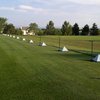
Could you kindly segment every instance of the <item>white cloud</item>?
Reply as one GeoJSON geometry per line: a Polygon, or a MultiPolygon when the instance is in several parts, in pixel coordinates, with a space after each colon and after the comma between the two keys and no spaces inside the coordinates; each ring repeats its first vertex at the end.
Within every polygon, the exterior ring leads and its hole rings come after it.
{"type": "Polygon", "coordinates": [[[11,7],[0,7],[0,10],[7,11],[11,11],[24,12],[28,12],[26,10],[17,8],[11,7]]]}
{"type": "Polygon", "coordinates": [[[20,4],[19,9],[29,10],[33,10],[33,7],[25,5],[21,5],[20,4]]]}
{"type": "MultiPolygon", "coordinates": [[[[100,5],[100,0],[68,0],[75,3],[84,4],[85,4],[88,5],[86,4],[92,5],[90,4],[95,5],[100,5]]],[[[62,0],[64,1],[66,0],[62,0]]]]}
{"type": "Polygon", "coordinates": [[[16,7],[0,7],[0,10],[4,10],[13,11],[26,12],[30,12],[28,11],[32,12],[37,13],[43,12],[46,12],[46,10],[42,8],[38,8],[26,5],[20,5],[16,7]]]}
{"type": "Polygon", "coordinates": [[[41,12],[47,11],[45,9],[32,7],[32,6],[25,5],[21,5],[17,8],[21,10],[29,11],[38,12],[36,13],[41,12]]]}
{"type": "Polygon", "coordinates": [[[12,7],[0,7],[0,10],[7,10],[14,11],[16,9],[12,7]]]}
{"type": "Polygon", "coordinates": [[[53,5],[58,4],[68,4],[69,2],[81,4],[85,4],[88,5],[86,4],[93,5],[100,5],[100,0],[35,0],[41,3],[50,4],[55,4],[53,5]]]}

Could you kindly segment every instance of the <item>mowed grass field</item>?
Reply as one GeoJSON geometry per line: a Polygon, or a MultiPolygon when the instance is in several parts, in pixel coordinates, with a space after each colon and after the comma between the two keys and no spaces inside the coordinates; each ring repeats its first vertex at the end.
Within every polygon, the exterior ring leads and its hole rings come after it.
{"type": "Polygon", "coordinates": [[[29,40],[30,39],[34,40],[34,43],[37,44],[41,41],[42,42],[46,42],[46,44],[50,46],[59,47],[59,41],[60,43],[60,47],[66,46],[67,48],[72,50],[76,50],[80,51],[81,50],[85,51],[89,53],[91,50],[91,41],[93,41],[93,49],[94,53],[100,52],[100,36],[32,36],[34,37],[30,36],[22,36],[25,38],[29,40]]]}
{"type": "MultiPolygon", "coordinates": [[[[91,58],[90,51],[91,45],[90,47],[90,42],[85,41],[88,40],[100,40],[100,37],[62,37],[61,40],[61,46],[67,46],[69,50],[69,52],[59,52],[57,51],[59,46],[58,39],[60,38],[51,36],[46,37],[42,37],[41,41],[42,41],[46,42],[48,46],[46,47],[42,47],[38,46],[38,42],[40,41],[40,38],[36,36],[37,37],[24,37],[28,39],[26,40],[33,39],[35,44],[30,44],[21,40],[14,39],[9,37],[1,36],[0,34],[0,100],[100,100],[100,63],[93,62],[89,61],[91,58]],[[81,50],[87,51],[86,54],[78,52],[76,51],[80,51],[81,50]],[[78,42],[78,38],[80,41],[82,42],[78,42]]],[[[99,42],[95,42],[95,53],[99,53],[100,51],[100,47],[99,42]]]]}

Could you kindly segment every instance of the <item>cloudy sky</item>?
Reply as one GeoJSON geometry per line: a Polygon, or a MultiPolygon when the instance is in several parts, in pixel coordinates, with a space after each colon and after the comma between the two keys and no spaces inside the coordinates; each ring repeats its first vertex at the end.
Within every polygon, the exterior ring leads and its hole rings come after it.
{"type": "Polygon", "coordinates": [[[26,26],[28,25],[32,22],[36,22],[40,27],[45,27],[49,20],[52,20],[55,24],[56,27],[61,27],[62,24],[65,20],[70,22],[72,26],[76,21],[82,28],[85,24],[89,24],[91,27],[94,22],[100,27],[100,0],[0,0],[0,17],[4,17],[8,18],[8,21],[18,27],[19,26],[26,26]]]}

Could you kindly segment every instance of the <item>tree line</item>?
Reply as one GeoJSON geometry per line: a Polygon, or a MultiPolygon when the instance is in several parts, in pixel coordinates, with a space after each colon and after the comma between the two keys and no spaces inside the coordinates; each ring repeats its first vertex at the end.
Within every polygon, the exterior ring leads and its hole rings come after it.
{"type": "MultiPolygon", "coordinates": [[[[88,24],[87,24],[82,28],[79,27],[78,23],[76,23],[72,26],[69,22],[65,21],[63,22],[65,23],[63,23],[61,28],[57,28],[54,26],[54,22],[53,21],[49,21],[49,23],[45,26],[47,27],[43,29],[39,28],[38,24],[36,23],[30,23],[28,27],[28,31],[31,32],[33,32],[37,35],[67,35],[65,36],[69,35],[67,36],[72,35],[76,35],[74,36],[82,35],[91,36],[96,35],[100,35],[100,31],[97,25],[95,24],[97,23],[93,23],[92,27],[90,28],[88,24]]],[[[22,35],[23,33],[21,29],[22,28],[17,28],[12,24],[7,23],[7,19],[2,17],[0,17],[0,33],[7,34],[11,34],[22,35]]]]}
{"type": "Polygon", "coordinates": [[[7,22],[7,18],[0,17],[0,33],[3,34],[12,34],[21,35],[22,33],[21,29],[19,28],[15,28],[15,26],[14,25],[10,23],[10,24],[7,22]]]}
{"type": "Polygon", "coordinates": [[[88,24],[87,24],[81,29],[80,29],[78,24],[76,23],[72,26],[69,22],[65,21],[62,25],[62,27],[57,29],[57,28],[54,27],[54,25],[53,21],[49,21],[49,25],[48,23],[44,32],[44,34],[49,35],[77,35],[75,36],[82,35],[92,36],[95,35],[100,35],[100,31],[97,25],[95,24],[97,23],[93,23],[92,27],[90,28],[88,24]]]}

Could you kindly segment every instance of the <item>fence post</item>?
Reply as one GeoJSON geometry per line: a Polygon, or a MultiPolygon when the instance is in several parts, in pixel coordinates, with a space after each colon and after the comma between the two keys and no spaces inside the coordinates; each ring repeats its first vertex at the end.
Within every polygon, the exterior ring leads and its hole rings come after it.
{"type": "Polygon", "coordinates": [[[41,34],[40,36],[40,44],[41,42],[41,34]]]}
{"type": "Polygon", "coordinates": [[[60,49],[60,42],[61,40],[59,35],[59,37],[59,51],[60,49]]]}
{"type": "Polygon", "coordinates": [[[95,41],[91,40],[91,59],[93,56],[93,52],[94,46],[94,42],[95,41]]]}

